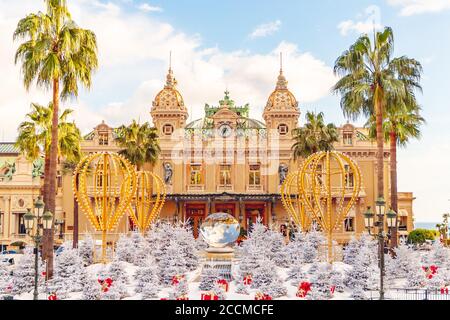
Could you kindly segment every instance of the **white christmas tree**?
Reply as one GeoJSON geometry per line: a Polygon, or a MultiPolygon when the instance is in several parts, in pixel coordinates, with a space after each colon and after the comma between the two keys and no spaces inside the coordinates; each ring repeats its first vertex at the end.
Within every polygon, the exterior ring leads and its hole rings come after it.
{"type": "Polygon", "coordinates": [[[94,261],[93,257],[95,248],[95,243],[93,238],[91,234],[86,234],[83,241],[80,242],[78,250],[80,256],[84,262],[85,266],[91,265],[94,261]]]}
{"type": "MultiPolygon", "coordinates": [[[[18,294],[31,291],[34,287],[35,265],[34,267],[35,261],[34,248],[29,246],[24,249],[24,253],[21,259],[18,261],[16,266],[13,271],[12,282],[12,294],[18,294]]],[[[39,264],[39,270],[43,271],[44,269],[40,257],[38,258],[39,264]]]]}
{"type": "Polygon", "coordinates": [[[295,264],[299,262],[303,262],[303,254],[305,243],[305,234],[302,232],[298,231],[293,234],[293,235],[290,242],[288,243],[287,248],[288,251],[291,258],[291,264],[295,264]]]}
{"type": "Polygon", "coordinates": [[[243,281],[240,281],[237,285],[235,291],[236,293],[244,295],[249,295],[250,293],[248,287],[248,285],[245,285],[243,281]]]}
{"type": "Polygon", "coordinates": [[[123,298],[129,296],[128,290],[127,289],[127,285],[129,282],[128,274],[126,273],[125,268],[122,261],[114,260],[110,265],[107,273],[109,277],[113,280],[112,284],[113,290],[118,292],[120,296],[120,298],[123,298]]]}
{"type": "Polygon", "coordinates": [[[331,279],[330,278],[331,284],[335,287],[335,291],[340,292],[344,292],[344,288],[343,275],[341,272],[333,268],[331,271],[330,275],[331,279]]]}
{"type": "Polygon", "coordinates": [[[179,245],[175,241],[171,241],[161,257],[159,257],[158,272],[160,280],[163,285],[170,285],[174,276],[184,275],[187,271],[186,263],[184,258],[179,245]]]}
{"type": "Polygon", "coordinates": [[[208,291],[212,289],[216,284],[219,279],[220,281],[220,275],[218,270],[214,268],[210,267],[208,268],[204,268],[202,271],[201,277],[201,281],[199,285],[199,290],[206,291],[208,291]]]}
{"type": "Polygon", "coordinates": [[[156,297],[159,290],[159,280],[156,267],[152,265],[151,261],[148,261],[146,265],[138,268],[135,272],[134,279],[136,284],[135,287],[135,293],[141,293],[143,299],[153,298],[156,297]]]}
{"type": "Polygon", "coordinates": [[[173,232],[173,238],[178,244],[180,248],[181,253],[185,261],[187,270],[192,271],[196,269],[199,264],[197,252],[197,244],[193,235],[192,231],[190,227],[187,223],[181,223],[176,225],[173,232]]]}
{"type": "Polygon", "coordinates": [[[88,276],[87,280],[84,285],[82,293],[82,300],[99,300],[101,297],[101,287],[97,279],[88,276]]]}
{"type": "Polygon", "coordinates": [[[169,293],[169,300],[175,300],[183,297],[188,295],[188,284],[186,280],[187,279],[183,279],[179,281],[178,284],[173,285],[169,293]]]}
{"type": "Polygon", "coordinates": [[[429,264],[431,265],[435,265],[440,268],[446,267],[449,262],[449,249],[444,246],[443,245],[440,241],[435,241],[429,254],[429,264]]]}
{"type": "Polygon", "coordinates": [[[251,288],[255,288],[260,290],[271,295],[275,298],[275,297],[279,297],[287,294],[287,289],[284,287],[283,282],[277,272],[276,266],[272,260],[266,259],[267,260],[262,260],[260,266],[254,270],[251,288]]]}
{"type": "Polygon", "coordinates": [[[218,300],[226,300],[226,294],[224,288],[221,286],[216,282],[212,288],[211,289],[212,293],[218,297],[218,300]]]}
{"type": "Polygon", "coordinates": [[[351,298],[354,300],[367,300],[368,298],[366,293],[364,289],[360,286],[357,286],[353,288],[351,292],[350,297],[351,298]]]}
{"type": "Polygon", "coordinates": [[[291,266],[287,273],[287,277],[286,280],[291,280],[291,284],[295,286],[298,286],[300,282],[305,281],[307,277],[306,278],[306,273],[303,271],[302,264],[298,259],[296,263],[295,261],[291,266]]]}
{"type": "Polygon", "coordinates": [[[11,277],[10,272],[7,267],[7,264],[0,262],[0,294],[8,291],[9,290],[8,288],[11,284],[11,277]]]}
{"type": "Polygon", "coordinates": [[[144,238],[141,233],[137,231],[133,231],[130,237],[130,241],[131,249],[134,250],[130,253],[131,261],[127,261],[133,263],[134,265],[141,266],[145,265],[147,258],[148,260],[149,254],[149,250],[148,243],[144,238]]]}
{"type": "Polygon", "coordinates": [[[86,282],[87,275],[82,258],[79,255],[77,249],[73,249],[69,247],[65,247],[65,249],[56,257],[55,262],[54,277],[49,282],[48,287],[49,293],[56,293],[58,297],[62,298],[71,292],[78,292],[83,290],[84,283],[86,282]]]}
{"type": "Polygon", "coordinates": [[[389,258],[386,259],[388,264],[387,273],[393,273],[392,278],[401,278],[406,277],[410,270],[412,265],[416,263],[416,253],[406,244],[402,243],[394,250],[395,254],[395,257],[392,262],[389,258]]]}
{"type": "Polygon", "coordinates": [[[333,295],[332,296],[331,288],[333,284],[331,278],[331,274],[332,266],[327,263],[320,263],[317,269],[311,277],[311,292],[307,295],[307,299],[312,300],[324,300],[331,299],[333,295]]]}
{"type": "Polygon", "coordinates": [[[350,265],[353,265],[358,252],[360,247],[359,242],[356,238],[357,237],[352,236],[350,240],[343,250],[343,262],[350,265]]]}
{"type": "Polygon", "coordinates": [[[406,284],[407,288],[417,289],[422,288],[425,286],[426,282],[425,274],[419,263],[415,264],[417,265],[411,267],[407,275],[406,280],[406,284]]]}
{"type": "Polygon", "coordinates": [[[369,287],[370,283],[371,273],[374,269],[373,261],[371,259],[371,253],[369,247],[362,247],[359,252],[354,261],[352,268],[347,271],[344,278],[344,283],[348,288],[352,289],[357,288],[361,288],[365,289],[369,287]]]}
{"type": "Polygon", "coordinates": [[[134,263],[135,249],[131,240],[131,238],[124,234],[121,234],[117,242],[116,241],[115,258],[121,261],[127,262],[130,263],[134,263]]]}
{"type": "Polygon", "coordinates": [[[285,268],[289,266],[290,260],[289,253],[287,249],[287,245],[285,244],[285,240],[282,234],[277,231],[269,230],[267,234],[268,242],[265,244],[269,246],[269,258],[273,260],[277,266],[285,268]]]}

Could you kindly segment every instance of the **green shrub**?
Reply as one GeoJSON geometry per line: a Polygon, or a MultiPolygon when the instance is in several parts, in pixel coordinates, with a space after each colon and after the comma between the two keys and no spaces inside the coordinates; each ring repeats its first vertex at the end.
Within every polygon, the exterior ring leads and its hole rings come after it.
{"type": "Polygon", "coordinates": [[[431,230],[423,229],[416,229],[409,233],[408,238],[408,243],[417,244],[421,244],[425,243],[426,240],[434,240],[435,238],[435,231],[431,230]]]}

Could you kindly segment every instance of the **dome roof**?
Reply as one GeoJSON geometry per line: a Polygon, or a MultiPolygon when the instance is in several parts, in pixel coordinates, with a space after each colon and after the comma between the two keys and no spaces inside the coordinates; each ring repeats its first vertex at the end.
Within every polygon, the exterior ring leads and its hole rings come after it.
{"type": "Polygon", "coordinates": [[[173,76],[173,72],[170,68],[166,78],[166,83],[164,87],[156,96],[153,102],[153,107],[152,111],[182,111],[187,112],[182,95],[180,93],[176,88],[177,82],[173,76]]]}
{"type": "Polygon", "coordinates": [[[276,87],[269,97],[266,105],[265,112],[274,111],[289,111],[293,110],[298,111],[298,103],[294,95],[288,90],[287,85],[288,83],[284,75],[282,70],[280,70],[276,87]]]}

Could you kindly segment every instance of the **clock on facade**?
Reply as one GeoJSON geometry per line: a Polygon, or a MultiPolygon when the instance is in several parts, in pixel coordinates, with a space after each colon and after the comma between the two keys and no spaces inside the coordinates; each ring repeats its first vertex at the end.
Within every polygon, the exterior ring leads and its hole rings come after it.
{"type": "Polygon", "coordinates": [[[226,138],[230,136],[232,132],[232,128],[229,125],[225,124],[219,127],[219,135],[224,138],[226,138]]]}

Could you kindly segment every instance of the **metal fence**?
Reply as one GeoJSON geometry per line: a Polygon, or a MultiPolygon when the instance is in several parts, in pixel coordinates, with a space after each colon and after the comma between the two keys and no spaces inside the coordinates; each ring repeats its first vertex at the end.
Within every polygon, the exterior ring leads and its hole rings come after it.
{"type": "MultiPolygon", "coordinates": [[[[450,300],[450,293],[441,292],[441,290],[425,289],[390,289],[385,292],[385,300],[450,300]]],[[[369,300],[379,300],[379,292],[375,290],[371,290],[369,294],[369,300]]]]}

